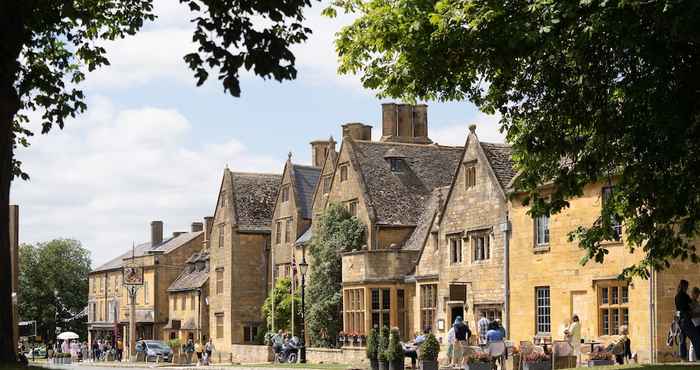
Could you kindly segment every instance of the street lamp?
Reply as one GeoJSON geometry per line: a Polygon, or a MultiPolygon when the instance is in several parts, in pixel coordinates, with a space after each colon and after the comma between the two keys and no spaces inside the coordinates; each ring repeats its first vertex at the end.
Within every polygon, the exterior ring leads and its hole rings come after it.
{"type": "Polygon", "coordinates": [[[301,342],[300,363],[306,363],[306,356],[305,333],[305,276],[308,268],[308,264],[305,258],[305,251],[303,248],[302,260],[299,266],[300,271],[301,275],[301,300],[302,310],[301,317],[302,321],[301,328],[301,342]]]}

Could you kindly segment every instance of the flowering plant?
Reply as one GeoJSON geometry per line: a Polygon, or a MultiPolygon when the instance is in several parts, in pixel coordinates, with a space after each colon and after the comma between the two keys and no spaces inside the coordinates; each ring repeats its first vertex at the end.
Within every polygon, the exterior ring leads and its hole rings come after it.
{"type": "Polygon", "coordinates": [[[525,362],[531,363],[535,362],[547,362],[551,360],[551,359],[550,355],[543,353],[536,352],[532,352],[525,357],[525,362]]]}
{"type": "Polygon", "coordinates": [[[491,358],[488,354],[484,352],[480,352],[466,357],[466,360],[467,364],[486,363],[487,363],[491,362],[491,358]]]}
{"type": "Polygon", "coordinates": [[[591,352],[589,358],[591,360],[605,360],[609,361],[613,359],[613,354],[610,352],[603,350],[596,350],[598,351],[591,352]]]}

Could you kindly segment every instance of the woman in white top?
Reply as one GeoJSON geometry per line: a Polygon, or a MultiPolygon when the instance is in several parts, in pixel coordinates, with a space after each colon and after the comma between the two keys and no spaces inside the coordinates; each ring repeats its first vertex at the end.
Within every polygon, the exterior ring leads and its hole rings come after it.
{"type": "MultiPolygon", "coordinates": [[[[454,327],[452,326],[449,330],[447,334],[447,339],[448,347],[447,352],[448,366],[452,366],[453,364],[454,344],[456,340],[454,327]]],[[[457,364],[458,366],[461,364],[457,364]]]]}
{"type": "Polygon", "coordinates": [[[581,352],[581,328],[580,321],[578,315],[574,314],[572,317],[572,321],[570,325],[566,329],[564,332],[566,336],[566,338],[569,342],[573,350],[573,354],[579,359],[581,352]]]}

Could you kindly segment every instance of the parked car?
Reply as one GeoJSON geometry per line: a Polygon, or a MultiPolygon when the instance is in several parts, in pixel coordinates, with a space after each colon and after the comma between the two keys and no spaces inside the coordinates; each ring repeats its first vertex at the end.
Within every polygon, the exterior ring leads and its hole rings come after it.
{"type": "Polygon", "coordinates": [[[171,349],[164,341],[150,340],[144,340],[139,342],[140,346],[138,346],[137,351],[145,352],[145,361],[155,361],[159,356],[162,361],[167,362],[172,362],[173,358],[173,353],[171,349]]]}
{"type": "Polygon", "coordinates": [[[28,350],[25,354],[27,358],[46,358],[47,356],[47,352],[45,347],[36,347],[36,348],[28,350]]]}

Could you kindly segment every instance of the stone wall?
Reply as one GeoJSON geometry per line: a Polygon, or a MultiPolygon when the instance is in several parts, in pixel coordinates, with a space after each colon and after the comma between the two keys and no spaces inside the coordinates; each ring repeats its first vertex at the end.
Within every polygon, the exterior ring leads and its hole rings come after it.
{"type": "Polygon", "coordinates": [[[407,250],[365,250],[346,253],[342,256],[343,275],[342,279],[344,284],[371,281],[377,281],[381,280],[385,281],[402,278],[406,274],[410,273],[418,257],[419,251],[407,250]]]}

